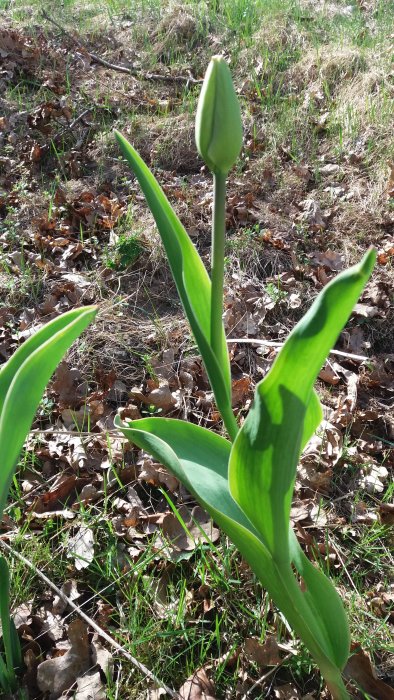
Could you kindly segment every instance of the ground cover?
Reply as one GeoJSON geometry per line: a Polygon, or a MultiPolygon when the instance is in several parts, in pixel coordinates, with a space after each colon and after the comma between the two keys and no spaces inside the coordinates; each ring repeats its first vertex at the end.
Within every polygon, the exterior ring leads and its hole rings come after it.
{"type": "MultiPolygon", "coordinates": [[[[182,417],[221,432],[207,381],[181,312],[154,226],[139,190],[114,142],[112,128],[123,131],[152,168],[208,265],[212,186],[194,146],[194,116],[201,80],[211,54],[223,52],[229,59],[242,106],[245,133],[243,153],[228,182],[225,324],[231,341],[234,406],[241,420],[247,413],[256,382],[266,374],[281,342],[323,286],[337,272],[358,259],[371,243],[378,248],[378,267],[336,348],[320,375],[318,390],[325,407],[325,422],[301,460],[292,515],[299,539],[311,559],[332,576],[349,612],[356,655],[350,675],[367,674],[367,653],[380,679],[391,684],[392,569],[393,369],[393,146],[391,138],[393,111],[392,55],[393,9],[390,2],[218,2],[175,5],[159,2],[28,3],[2,1],[0,126],[1,354],[3,361],[38,326],[66,309],[94,302],[100,306],[99,318],[60,367],[43,400],[22,459],[1,533],[12,564],[13,604],[24,646],[29,697],[58,697],[67,689],[81,700],[94,691],[98,697],[160,697],[152,680],[123,653],[131,654],[183,697],[328,698],[306,653],[230,543],[164,468],[125,442],[113,429],[113,419],[120,406],[128,417],[159,415],[182,417]],[[99,636],[91,642],[76,611],[39,576],[40,572],[124,648],[115,650],[99,636]],[[36,670],[39,663],[58,654],[66,679],[64,687],[54,685],[54,665],[36,670]],[[76,669],[76,655],[86,663],[76,669]],[[18,555],[33,563],[33,570],[18,555]]],[[[369,697],[392,696],[370,679],[369,697]]]]}

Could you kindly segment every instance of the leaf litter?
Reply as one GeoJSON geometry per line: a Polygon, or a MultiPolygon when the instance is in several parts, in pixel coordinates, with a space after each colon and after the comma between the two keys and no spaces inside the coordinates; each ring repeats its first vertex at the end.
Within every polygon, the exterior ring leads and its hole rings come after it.
{"type": "MultiPolygon", "coordinates": [[[[6,90],[22,80],[35,80],[39,89],[31,107],[22,110],[7,92],[0,119],[2,145],[6,143],[0,179],[1,244],[14,287],[0,279],[5,302],[0,312],[0,354],[4,361],[23,340],[48,319],[74,306],[98,301],[108,306],[92,335],[57,370],[25,449],[33,468],[24,468],[17,512],[11,507],[1,531],[11,541],[13,532],[24,527],[45,538],[46,526],[56,521],[67,535],[62,546],[69,573],[78,578],[78,586],[65,580],[66,595],[82,597],[92,588],[86,577],[101,548],[95,524],[86,525],[86,510],[100,514],[106,502],[106,517],[113,527],[119,559],[127,572],[152,546],[157,584],[155,615],[165,620],[173,609],[169,603],[170,578],[160,572],[160,566],[188,566],[209,538],[218,547],[221,533],[162,466],[112,433],[112,419],[120,407],[131,418],[154,415],[174,416],[221,430],[206,376],[172,296],[173,287],[157,249],[157,240],[134,182],[121,183],[126,175],[104,133],[115,124],[123,109],[138,108],[142,114],[179,103],[177,83],[154,84],[118,75],[94,63],[86,50],[71,56],[67,37],[5,26],[0,33],[1,84],[6,90]],[[142,220],[144,249],[120,275],[106,267],[104,251],[142,220]],[[179,506],[180,520],[171,510],[162,490],[179,506]],[[71,92],[66,91],[66,60],[71,74],[71,92]],[[14,243],[24,230],[22,253],[14,243]],[[32,280],[30,287],[24,283],[26,268],[32,280]],[[110,82],[113,88],[109,101],[105,92],[110,82]],[[40,177],[52,185],[44,192],[40,177]],[[100,154],[102,173],[93,161],[100,154]]],[[[345,226],[348,213],[358,222],[352,202],[368,195],[359,170],[366,157],[363,143],[350,144],[342,159],[326,152],[323,138],[316,168],[307,153],[296,166],[286,144],[277,151],[275,168],[264,153],[265,123],[245,136],[249,151],[247,165],[231,182],[226,215],[231,232],[224,320],[231,337],[281,342],[311,299],[348,262],[349,252],[338,240],[338,229],[351,237],[351,226],[345,226]]],[[[385,498],[393,471],[393,360],[389,349],[392,344],[392,217],[381,199],[371,225],[380,268],[368,286],[337,346],[342,352],[369,357],[366,363],[346,356],[335,362],[332,355],[321,372],[318,386],[326,417],[300,460],[292,517],[300,542],[312,560],[321,559],[327,567],[340,567],[347,528],[353,528],[357,540],[370,525],[392,525],[392,503],[385,498]],[[327,544],[327,532],[337,535],[327,544]]],[[[24,623],[18,611],[31,697],[38,697],[37,680],[56,698],[63,677],[79,698],[104,697],[103,673],[110,665],[96,661],[88,630],[71,622],[66,633],[67,607],[58,599],[50,611],[25,600],[24,623]]],[[[161,180],[203,255],[208,245],[211,185],[188,142],[190,125],[182,129],[182,146],[166,157],[161,151],[175,122],[164,120],[157,124],[157,138],[135,131],[152,164],[164,167],[161,180]],[[189,178],[186,203],[183,177],[174,173],[178,168],[189,178]]],[[[339,57],[324,56],[319,67],[309,54],[288,70],[289,80],[300,85],[305,78],[305,100],[316,105],[316,131],[326,135],[330,114],[323,85],[338,69],[341,75],[357,74],[360,57],[345,51],[339,57]]],[[[231,345],[234,407],[241,421],[249,408],[255,383],[268,371],[276,354],[275,347],[257,348],[240,342],[231,345]]],[[[280,626],[272,611],[269,618],[271,633],[262,644],[255,636],[246,636],[245,649],[238,648],[239,683],[249,690],[256,678],[254,665],[280,664],[283,653],[275,647],[280,626]]],[[[217,697],[211,668],[198,667],[181,688],[186,697],[217,697]]],[[[377,575],[367,575],[368,605],[381,616],[390,615],[392,591],[382,589],[377,575]]],[[[223,603],[192,590],[193,573],[190,569],[189,612],[197,623],[223,603]]],[[[271,697],[307,698],[284,670],[271,691],[271,697]]],[[[363,652],[351,671],[356,681],[361,667],[373,694],[373,674],[363,652]]],[[[383,187],[386,204],[392,197],[392,167],[383,187]]],[[[173,16],[163,34],[178,37],[173,16]]],[[[193,18],[188,17],[182,41],[189,41],[193,18]]],[[[166,43],[157,38],[157,51],[166,52],[166,43]]],[[[221,642],[230,649],[229,633],[225,631],[221,642]]],[[[375,660],[382,669],[386,659],[382,652],[375,660]]],[[[116,45],[111,43],[114,63],[118,59],[116,45]]],[[[359,226],[368,241],[368,225],[359,226]]],[[[130,51],[128,39],[121,51],[130,51]]]]}

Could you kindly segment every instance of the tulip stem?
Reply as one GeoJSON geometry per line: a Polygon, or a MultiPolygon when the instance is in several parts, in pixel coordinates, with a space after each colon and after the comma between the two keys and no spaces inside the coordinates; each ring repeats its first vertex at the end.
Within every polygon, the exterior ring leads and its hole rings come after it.
{"type": "Polygon", "coordinates": [[[225,238],[225,208],[226,186],[226,176],[220,172],[214,175],[214,191],[212,235],[211,292],[211,315],[210,338],[212,349],[219,363],[221,362],[223,338],[222,322],[223,306],[224,260],[225,238]]]}
{"type": "MultiPolygon", "coordinates": [[[[226,175],[219,173],[214,173],[214,190],[212,236],[211,290],[211,309],[210,342],[213,351],[220,366],[222,366],[222,352],[224,340],[222,317],[223,311],[224,256],[225,248],[225,214],[226,192],[226,175]]],[[[231,440],[234,440],[238,431],[238,426],[232,410],[231,401],[231,386],[229,390],[228,405],[220,407],[222,418],[231,440]]]]}

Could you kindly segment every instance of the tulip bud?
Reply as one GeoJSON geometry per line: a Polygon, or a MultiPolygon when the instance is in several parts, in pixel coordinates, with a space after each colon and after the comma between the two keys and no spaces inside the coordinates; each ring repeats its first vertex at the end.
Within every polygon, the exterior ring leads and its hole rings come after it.
{"type": "Polygon", "coordinates": [[[226,175],[234,164],[239,155],[242,145],[242,123],[239,103],[235,92],[229,67],[223,57],[214,55],[207,70],[199,99],[197,108],[195,136],[198,152],[213,173],[226,175]]]}

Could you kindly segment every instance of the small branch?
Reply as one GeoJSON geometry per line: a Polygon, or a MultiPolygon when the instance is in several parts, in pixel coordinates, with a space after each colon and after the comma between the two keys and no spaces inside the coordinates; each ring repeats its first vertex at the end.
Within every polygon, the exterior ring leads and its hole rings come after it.
{"type": "MultiPolygon", "coordinates": [[[[227,339],[227,343],[244,343],[263,346],[277,348],[283,347],[284,343],[281,342],[264,340],[247,338],[230,338],[232,339],[227,339]]],[[[333,349],[329,352],[332,354],[361,362],[370,359],[366,356],[349,353],[333,349]]]]}
{"type": "Polygon", "coordinates": [[[241,700],[247,700],[255,689],[260,686],[262,686],[265,681],[278,670],[279,667],[292,656],[292,653],[289,653],[274,667],[267,672],[256,681],[247,692],[243,695],[241,700]]]}
{"type": "Polygon", "coordinates": [[[140,79],[155,81],[173,82],[180,83],[185,83],[187,88],[190,85],[202,84],[203,80],[196,79],[191,76],[178,76],[164,75],[153,73],[139,74],[135,69],[122,65],[112,63],[92,52],[88,51],[86,47],[75,37],[71,34],[61,25],[55,20],[44,10],[42,10],[42,17],[52,24],[56,27],[85,53],[89,56],[94,63],[115,71],[131,75],[140,79]]]}
{"type": "Polygon", "coordinates": [[[26,558],[3,541],[0,540],[0,545],[24,564],[34,571],[37,576],[42,580],[63,600],[67,602],[68,606],[74,610],[88,625],[96,631],[98,635],[119,652],[140,671],[160,688],[163,688],[170,697],[179,700],[179,694],[170,688],[159,679],[143,664],[136,659],[120,644],[105,631],[64,593],[43,573],[26,558]]]}

